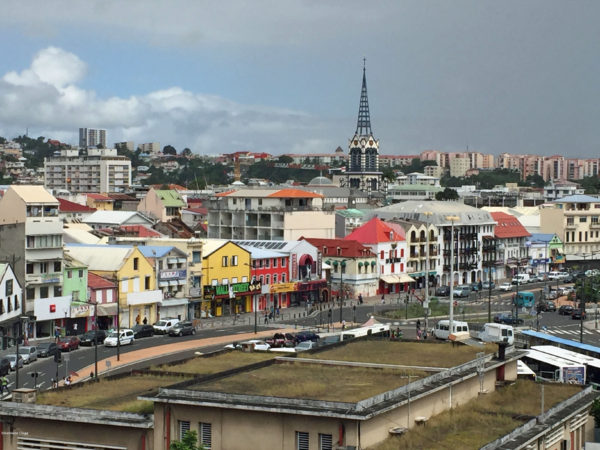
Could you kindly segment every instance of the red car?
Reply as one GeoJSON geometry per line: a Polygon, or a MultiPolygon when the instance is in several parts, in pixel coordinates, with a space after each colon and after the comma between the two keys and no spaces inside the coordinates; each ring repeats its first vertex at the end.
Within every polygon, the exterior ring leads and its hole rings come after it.
{"type": "Polygon", "coordinates": [[[60,351],[66,351],[70,352],[72,350],[76,350],[79,346],[80,342],[78,337],[76,336],[71,336],[69,337],[61,337],[57,343],[57,345],[60,351]]]}

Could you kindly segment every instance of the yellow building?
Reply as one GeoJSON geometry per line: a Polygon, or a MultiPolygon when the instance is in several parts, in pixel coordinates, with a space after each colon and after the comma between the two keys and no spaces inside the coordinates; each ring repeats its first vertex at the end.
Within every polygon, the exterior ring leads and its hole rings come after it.
{"type": "Polygon", "coordinates": [[[251,261],[250,252],[230,241],[214,240],[216,241],[206,240],[204,246],[204,251],[202,268],[203,272],[203,310],[215,316],[227,315],[242,312],[252,311],[252,304],[253,294],[261,294],[261,283],[252,283],[251,274],[251,261]]]}
{"type": "Polygon", "coordinates": [[[65,246],[65,252],[88,266],[88,271],[115,281],[118,285],[119,321],[121,327],[130,327],[146,318],[148,323],[152,324],[158,320],[160,313],[159,306],[163,300],[161,290],[156,289],[156,278],[154,266],[143,255],[136,246],[110,245],[91,245],[75,244],[65,246]]]}

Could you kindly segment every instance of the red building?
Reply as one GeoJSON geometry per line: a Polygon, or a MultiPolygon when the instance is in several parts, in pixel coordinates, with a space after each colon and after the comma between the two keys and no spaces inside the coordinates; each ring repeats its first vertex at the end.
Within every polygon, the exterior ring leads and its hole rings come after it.
{"type": "Polygon", "coordinates": [[[97,303],[96,310],[98,324],[98,328],[106,330],[111,328],[113,325],[116,326],[117,306],[118,293],[116,284],[113,282],[88,271],[88,285],[89,301],[97,303]]]}
{"type": "Polygon", "coordinates": [[[257,309],[261,311],[279,308],[287,308],[291,303],[291,293],[283,289],[289,287],[289,268],[288,255],[267,249],[248,246],[241,246],[251,253],[251,277],[260,281],[262,286],[262,292],[258,295],[257,302],[257,309]]]}

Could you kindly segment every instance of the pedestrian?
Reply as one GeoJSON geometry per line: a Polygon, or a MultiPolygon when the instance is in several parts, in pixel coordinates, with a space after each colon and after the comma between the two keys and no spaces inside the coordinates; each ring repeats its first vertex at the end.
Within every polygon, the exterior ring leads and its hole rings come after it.
{"type": "Polygon", "coordinates": [[[78,327],[76,322],[75,324],[74,322],[72,330],[73,334],[73,335],[77,335],[78,334],[77,331],[78,327]]]}
{"type": "Polygon", "coordinates": [[[385,294],[383,294],[381,298],[381,304],[385,304],[385,294]]]}
{"type": "Polygon", "coordinates": [[[342,330],[345,330],[346,326],[346,321],[344,320],[342,320],[342,330]]]}
{"type": "Polygon", "coordinates": [[[418,329],[417,330],[417,334],[416,332],[417,338],[417,340],[420,340],[421,338],[422,333],[420,328],[418,329]]]}
{"type": "Polygon", "coordinates": [[[8,380],[5,374],[0,380],[0,395],[3,395],[6,390],[7,395],[8,393],[8,380]]]}
{"type": "Polygon", "coordinates": [[[264,319],[264,324],[268,324],[268,314],[265,310],[264,319]]]}
{"type": "Polygon", "coordinates": [[[70,377],[65,377],[64,380],[64,385],[66,386],[70,386],[71,382],[70,377]]]}
{"type": "Polygon", "coordinates": [[[139,312],[135,319],[136,323],[137,324],[139,325],[141,321],[141,318],[139,312]]]}
{"type": "Polygon", "coordinates": [[[421,329],[421,323],[419,318],[416,323],[416,329],[419,330],[421,329]]]}
{"type": "Polygon", "coordinates": [[[147,317],[144,317],[143,322],[144,325],[146,325],[148,321],[147,317]]]}
{"type": "Polygon", "coordinates": [[[362,304],[363,303],[363,299],[362,294],[359,294],[358,298],[359,304],[362,304]]]}
{"type": "Polygon", "coordinates": [[[60,331],[58,327],[55,327],[55,342],[58,342],[60,335],[60,331]]]}

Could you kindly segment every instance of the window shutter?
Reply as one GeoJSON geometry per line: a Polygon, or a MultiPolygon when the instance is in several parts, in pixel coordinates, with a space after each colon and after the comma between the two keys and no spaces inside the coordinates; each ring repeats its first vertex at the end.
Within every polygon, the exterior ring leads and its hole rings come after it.
{"type": "Polygon", "coordinates": [[[186,432],[190,431],[190,422],[188,421],[180,421],[182,420],[178,421],[179,427],[179,439],[182,439],[184,436],[186,432]]]}
{"type": "Polygon", "coordinates": [[[212,432],[210,423],[206,423],[200,422],[200,443],[204,448],[206,450],[210,450],[212,443],[212,432]]]}
{"type": "Polygon", "coordinates": [[[296,449],[299,450],[309,450],[309,433],[307,432],[301,432],[297,431],[296,434],[296,449]]]}
{"type": "Polygon", "coordinates": [[[331,434],[319,434],[319,450],[332,450],[333,448],[332,442],[333,442],[331,434]]]}

